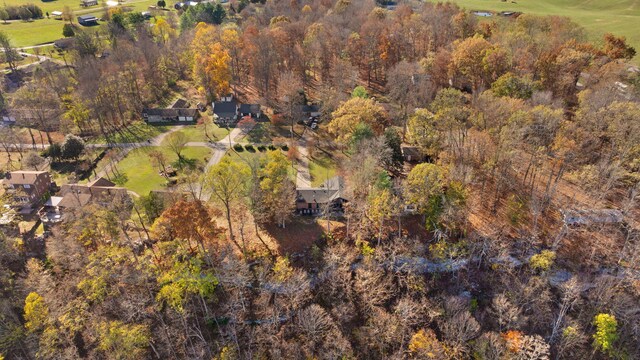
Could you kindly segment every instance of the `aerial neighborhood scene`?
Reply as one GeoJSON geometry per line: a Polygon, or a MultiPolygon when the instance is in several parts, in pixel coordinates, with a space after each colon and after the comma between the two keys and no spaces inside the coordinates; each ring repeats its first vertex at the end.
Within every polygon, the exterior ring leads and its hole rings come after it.
{"type": "Polygon", "coordinates": [[[319,359],[640,360],[640,66],[640,3],[635,0],[454,0],[446,1],[408,0],[4,0],[0,8],[0,360],[69,359],[319,359]]]}

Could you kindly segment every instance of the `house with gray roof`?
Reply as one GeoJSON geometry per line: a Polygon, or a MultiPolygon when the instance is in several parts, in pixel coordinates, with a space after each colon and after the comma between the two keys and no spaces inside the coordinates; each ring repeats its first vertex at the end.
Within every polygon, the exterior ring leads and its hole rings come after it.
{"type": "Polygon", "coordinates": [[[305,215],[321,215],[326,210],[337,212],[342,212],[342,205],[348,201],[344,197],[344,182],[341,177],[336,176],[323,183],[320,187],[312,188],[296,188],[296,210],[298,214],[305,215]]]}

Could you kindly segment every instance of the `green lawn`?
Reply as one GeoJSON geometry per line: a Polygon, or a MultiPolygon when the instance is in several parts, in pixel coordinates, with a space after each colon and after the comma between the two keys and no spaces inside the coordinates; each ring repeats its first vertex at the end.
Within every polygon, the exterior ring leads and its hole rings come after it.
{"type": "Polygon", "coordinates": [[[266,123],[257,123],[254,127],[249,133],[240,140],[241,143],[270,143],[272,138],[271,129],[273,125],[266,123]]]}
{"type": "MultiPolygon", "coordinates": [[[[204,128],[205,125],[187,125],[182,129],[177,131],[185,134],[189,142],[206,142],[210,140],[206,136],[204,128]]],[[[227,129],[221,128],[214,124],[210,124],[212,125],[208,125],[207,131],[208,135],[214,139],[214,141],[220,140],[224,138],[229,133],[227,129]]]]}
{"type": "Polygon", "coordinates": [[[56,49],[53,45],[46,46],[35,48],[25,49],[24,52],[31,54],[38,55],[42,55],[50,57],[59,60],[63,61],[64,59],[63,55],[66,56],[64,51],[56,49]]]}
{"type": "MultiPolygon", "coordinates": [[[[263,152],[256,151],[252,152],[244,150],[240,152],[238,152],[232,149],[226,152],[225,156],[229,157],[233,161],[243,162],[244,164],[251,163],[256,160],[259,160],[265,157],[268,150],[263,152]]],[[[290,178],[295,182],[296,180],[296,170],[291,165],[288,169],[290,178]]]]}
{"type": "MultiPolygon", "coordinates": [[[[35,4],[41,8],[45,17],[42,19],[37,19],[29,22],[15,21],[5,24],[0,24],[0,30],[5,32],[12,41],[13,45],[18,47],[38,45],[56,40],[62,38],[62,30],[64,23],[62,20],[46,17],[46,12],[58,11],[62,11],[65,6],[69,6],[74,12],[75,16],[88,14],[100,17],[104,14],[104,8],[100,5],[87,8],[81,8],[79,0],[28,1],[24,0],[4,0],[2,4],[11,5],[19,5],[31,2],[35,4]]],[[[135,11],[144,11],[151,5],[155,5],[158,0],[128,0],[122,4],[122,7],[129,8],[135,11]]],[[[93,27],[92,29],[96,29],[99,27],[93,27]]],[[[88,28],[80,26],[84,29],[88,28]]]]}
{"type": "MultiPolygon", "coordinates": [[[[118,132],[112,134],[110,139],[112,143],[129,143],[144,142],[169,130],[169,126],[161,126],[149,125],[142,121],[136,121],[129,125],[127,129],[123,129],[118,132]]],[[[102,144],[107,142],[104,136],[99,136],[88,141],[91,143],[98,143],[102,144]]]]}
{"type": "MultiPolygon", "coordinates": [[[[593,41],[601,41],[603,34],[607,32],[625,36],[631,45],[640,51],[640,1],[634,0],[612,0],[602,1],[580,0],[518,0],[514,2],[503,2],[499,0],[450,0],[469,10],[516,11],[541,15],[552,15],[567,16],[585,28],[589,37],[593,41]]],[[[638,61],[639,57],[634,59],[638,61]]]]}
{"type": "MultiPolygon", "coordinates": [[[[270,123],[260,122],[246,135],[239,142],[244,144],[251,143],[259,143],[263,144],[278,143],[286,143],[290,137],[290,126],[286,125],[274,125],[270,123]]],[[[296,124],[295,131],[299,134],[304,130],[303,126],[296,124]]]]}
{"type": "Polygon", "coordinates": [[[316,187],[319,186],[327,180],[335,176],[336,174],[336,162],[325,154],[320,152],[312,158],[309,163],[309,171],[311,176],[311,180],[312,186],[316,187]]]}
{"type": "MultiPolygon", "coordinates": [[[[117,166],[118,171],[126,175],[127,180],[124,186],[140,195],[146,195],[152,190],[165,189],[166,179],[158,174],[158,169],[153,167],[149,158],[148,153],[152,150],[160,150],[166,155],[170,162],[177,161],[177,156],[165,147],[144,147],[133,149],[117,166]]],[[[186,147],[181,155],[188,159],[193,159],[203,164],[207,161],[211,154],[211,150],[206,147],[186,147]]]]}

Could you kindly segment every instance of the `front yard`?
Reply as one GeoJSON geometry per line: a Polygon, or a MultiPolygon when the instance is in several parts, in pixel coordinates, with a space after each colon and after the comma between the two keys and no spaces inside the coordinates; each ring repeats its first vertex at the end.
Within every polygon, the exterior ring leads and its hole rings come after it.
{"type": "MultiPolygon", "coordinates": [[[[147,141],[169,130],[170,126],[149,125],[142,121],[135,121],[126,127],[120,129],[109,136],[110,143],[138,143],[147,141]]],[[[108,142],[104,136],[99,136],[87,141],[90,143],[103,144],[108,142]]]]}
{"type": "Polygon", "coordinates": [[[229,131],[225,128],[221,128],[214,124],[207,125],[201,124],[196,125],[186,125],[183,129],[176,131],[183,133],[187,138],[189,142],[207,142],[210,140],[207,135],[214,141],[218,141],[222,139],[228,135],[229,131]]]}
{"type": "Polygon", "coordinates": [[[327,180],[335,176],[336,176],[336,170],[337,166],[336,161],[328,156],[324,152],[317,151],[315,155],[310,159],[309,164],[309,170],[311,177],[311,184],[315,187],[319,186],[327,180]]]}

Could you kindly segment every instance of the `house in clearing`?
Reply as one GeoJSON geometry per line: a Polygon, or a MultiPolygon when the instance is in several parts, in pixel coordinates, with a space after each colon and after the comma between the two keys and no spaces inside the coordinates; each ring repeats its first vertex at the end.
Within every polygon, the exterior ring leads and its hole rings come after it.
{"type": "Polygon", "coordinates": [[[80,25],[87,26],[93,26],[98,24],[98,18],[94,16],[90,15],[83,15],[77,17],[77,20],[80,25]]]}
{"type": "Polygon", "coordinates": [[[343,208],[343,204],[348,201],[343,197],[344,189],[344,182],[341,177],[336,176],[323,183],[320,187],[314,188],[300,188],[296,189],[297,196],[296,199],[296,209],[298,214],[305,215],[318,215],[323,214],[325,210],[336,212],[341,212],[343,208]]]}
{"type": "Polygon", "coordinates": [[[6,193],[11,197],[13,207],[17,208],[21,214],[31,214],[42,202],[48,194],[51,186],[51,179],[50,174],[46,171],[14,171],[7,174],[5,179],[1,182],[6,193]]]}
{"type": "Polygon", "coordinates": [[[234,124],[238,119],[239,110],[239,106],[237,102],[233,97],[233,95],[228,95],[221,97],[220,101],[213,102],[212,107],[214,115],[214,121],[221,125],[230,125],[234,124]]]}
{"type": "Polygon", "coordinates": [[[174,102],[170,108],[163,109],[159,108],[147,108],[143,109],[142,115],[145,121],[150,124],[160,124],[164,125],[179,124],[192,124],[198,121],[199,115],[198,109],[189,107],[190,105],[185,99],[179,99],[174,102]]]}
{"type": "Polygon", "coordinates": [[[98,0],[81,0],[80,5],[83,7],[97,6],[98,4],[98,0]]]}

